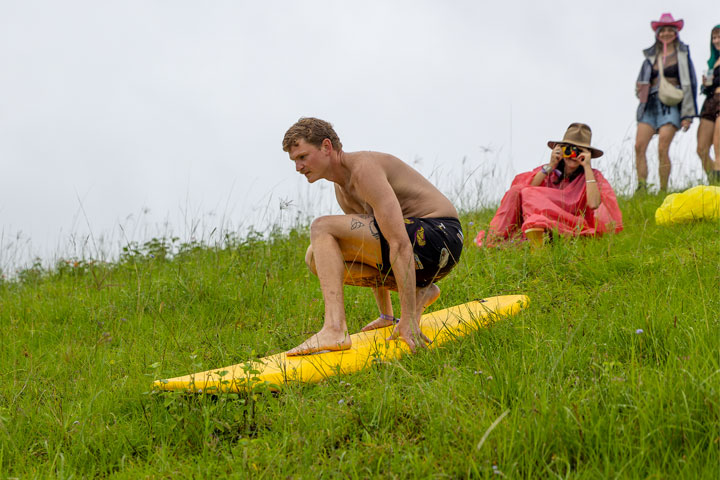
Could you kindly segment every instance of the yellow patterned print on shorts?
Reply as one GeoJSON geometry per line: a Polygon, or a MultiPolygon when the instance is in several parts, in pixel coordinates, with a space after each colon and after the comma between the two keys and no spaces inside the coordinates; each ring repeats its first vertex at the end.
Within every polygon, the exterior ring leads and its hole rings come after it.
{"type": "Polygon", "coordinates": [[[441,250],[439,263],[438,268],[440,269],[444,268],[447,264],[450,256],[449,250],[446,248],[442,248],[441,250]]]}
{"type": "Polygon", "coordinates": [[[405,225],[406,224],[413,224],[414,222],[413,220],[406,218],[404,220],[405,225]]]}
{"type": "Polygon", "coordinates": [[[426,245],[426,242],[424,234],[424,229],[421,225],[416,232],[416,241],[418,245],[422,247],[426,245]]]}

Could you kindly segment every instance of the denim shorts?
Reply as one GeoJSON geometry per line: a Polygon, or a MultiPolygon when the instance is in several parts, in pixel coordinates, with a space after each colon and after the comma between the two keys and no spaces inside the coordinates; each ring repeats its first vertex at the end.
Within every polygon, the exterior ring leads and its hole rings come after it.
{"type": "Polygon", "coordinates": [[[651,125],[656,131],[662,126],[669,123],[680,129],[681,125],[680,110],[680,105],[670,106],[664,105],[659,99],[657,93],[653,93],[649,95],[643,115],[639,121],[651,125]]]}

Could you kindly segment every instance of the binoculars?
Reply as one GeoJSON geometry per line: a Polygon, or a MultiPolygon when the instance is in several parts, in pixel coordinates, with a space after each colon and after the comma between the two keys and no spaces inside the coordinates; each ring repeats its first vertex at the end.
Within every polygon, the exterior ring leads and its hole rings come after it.
{"type": "Polygon", "coordinates": [[[573,145],[566,145],[562,147],[562,154],[564,158],[577,158],[580,154],[581,152],[579,148],[573,145]]]}

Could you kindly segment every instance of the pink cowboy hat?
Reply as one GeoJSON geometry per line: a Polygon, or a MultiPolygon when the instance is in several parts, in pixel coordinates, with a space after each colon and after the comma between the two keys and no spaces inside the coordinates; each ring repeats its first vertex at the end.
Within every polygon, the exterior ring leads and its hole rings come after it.
{"type": "Polygon", "coordinates": [[[677,28],[678,31],[682,30],[684,23],[683,19],[675,20],[671,13],[663,13],[658,21],[652,21],[651,26],[654,31],[657,31],[660,27],[667,26],[671,26],[677,28]]]}

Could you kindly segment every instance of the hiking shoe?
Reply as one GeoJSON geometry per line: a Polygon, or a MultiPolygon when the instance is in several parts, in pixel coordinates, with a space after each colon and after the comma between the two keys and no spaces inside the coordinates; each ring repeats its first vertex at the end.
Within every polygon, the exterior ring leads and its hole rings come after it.
{"type": "Polygon", "coordinates": [[[647,194],[647,183],[644,181],[638,181],[638,184],[636,189],[634,195],[643,195],[647,194]]]}
{"type": "Polygon", "coordinates": [[[707,177],[708,175],[708,183],[711,185],[720,185],[720,170],[715,170],[708,172],[707,177]]]}
{"type": "Polygon", "coordinates": [[[530,242],[533,248],[538,248],[543,246],[546,241],[545,236],[545,232],[543,228],[530,228],[526,230],[525,229],[524,233],[526,237],[530,242]]]}

